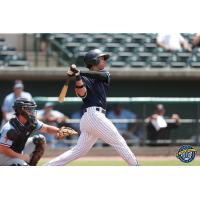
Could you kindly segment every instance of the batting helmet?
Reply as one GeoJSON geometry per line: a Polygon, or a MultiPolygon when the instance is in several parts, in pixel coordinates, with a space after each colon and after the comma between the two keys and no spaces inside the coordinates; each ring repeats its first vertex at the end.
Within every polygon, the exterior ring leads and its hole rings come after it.
{"type": "Polygon", "coordinates": [[[109,54],[105,53],[104,53],[99,49],[95,49],[90,51],[85,55],[84,60],[84,61],[87,67],[89,68],[94,65],[98,65],[99,63],[99,57],[104,57],[105,61],[106,60],[111,56],[109,54]]]}
{"type": "Polygon", "coordinates": [[[20,114],[26,117],[27,117],[27,111],[30,113],[28,114],[32,113],[32,115],[35,115],[35,108],[37,107],[36,103],[32,100],[29,100],[25,98],[20,98],[16,99],[14,103],[13,108],[15,111],[16,115],[20,115],[20,114]]]}

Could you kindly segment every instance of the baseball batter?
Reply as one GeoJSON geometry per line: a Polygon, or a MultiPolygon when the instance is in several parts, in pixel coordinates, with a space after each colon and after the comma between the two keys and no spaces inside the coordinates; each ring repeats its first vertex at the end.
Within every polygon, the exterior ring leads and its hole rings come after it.
{"type": "Polygon", "coordinates": [[[84,61],[88,69],[89,67],[89,72],[80,72],[76,67],[76,65],[72,65],[68,70],[68,76],[72,76],[75,75],[76,79],[76,86],[75,91],[77,96],[81,97],[84,105],[84,113],[82,117],[80,122],[80,126],[81,134],[78,140],[77,145],[70,150],[64,153],[50,161],[45,165],[57,166],[61,166],[66,164],[87,154],[92,147],[96,142],[98,138],[102,139],[104,141],[114,147],[119,154],[129,165],[136,166],[138,165],[136,158],[127,145],[124,139],[110,120],[106,118],[105,114],[106,112],[106,97],[109,89],[110,81],[110,73],[104,70],[106,63],[105,61],[110,57],[109,54],[103,53],[100,49],[95,49],[90,51],[84,56],[84,61]]]}

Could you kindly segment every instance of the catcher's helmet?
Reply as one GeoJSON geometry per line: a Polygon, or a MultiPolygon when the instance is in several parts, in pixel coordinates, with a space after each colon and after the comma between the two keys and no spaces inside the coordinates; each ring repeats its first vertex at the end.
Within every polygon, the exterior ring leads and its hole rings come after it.
{"type": "Polygon", "coordinates": [[[99,57],[102,57],[103,56],[106,61],[110,56],[108,53],[104,53],[99,49],[95,49],[90,51],[85,55],[84,60],[84,61],[87,67],[89,68],[94,65],[98,65],[99,63],[99,57]]]}
{"type": "Polygon", "coordinates": [[[31,115],[35,115],[35,108],[37,107],[36,103],[32,100],[29,100],[25,98],[20,98],[16,99],[13,106],[14,111],[15,109],[16,115],[22,114],[20,115],[24,115],[24,113],[26,117],[27,113],[26,115],[25,113],[29,112],[29,115],[31,112],[31,115]]]}

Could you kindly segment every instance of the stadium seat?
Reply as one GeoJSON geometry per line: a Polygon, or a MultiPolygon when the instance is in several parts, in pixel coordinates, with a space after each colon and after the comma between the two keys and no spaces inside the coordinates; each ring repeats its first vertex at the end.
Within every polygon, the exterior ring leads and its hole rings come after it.
{"type": "Polygon", "coordinates": [[[86,43],[89,37],[89,34],[75,34],[72,41],[74,42],[81,43],[86,43]]]}
{"type": "Polygon", "coordinates": [[[173,61],[169,63],[169,66],[172,68],[186,68],[187,66],[188,65],[184,62],[175,62],[173,61]]]}
{"type": "Polygon", "coordinates": [[[150,62],[150,67],[153,68],[166,68],[167,66],[166,62],[161,62],[153,61],[155,62],[150,62]]]}
{"type": "Polygon", "coordinates": [[[16,48],[12,47],[7,47],[7,51],[16,51],[16,48]]]}
{"type": "Polygon", "coordinates": [[[129,52],[135,52],[138,47],[139,49],[140,45],[136,43],[128,43],[124,45],[124,51],[129,52]]]}
{"type": "Polygon", "coordinates": [[[200,62],[191,62],[190,65],[191,68],[200,68],[200,62]]]}
{"type": "Polygon", "coordinates": [[[110,65],[110,67],[115,68],[122,68],[127,66],[126,62],[120,61],[112,61],[110,65]]]}
{"type": "Polygon", "coordinates": [[[123,44],[125,42],[126,38],[127,37],[122,34],[113,34],[111,38],[111,42],[114,43],[123,44]]]}
{"type": "Polygon", "coordinates": [[[200,53],[200,48],[198,47],[196,47],[191,51],[195,54],[200,53]]]}
{"type": "Polygon", "coordinates": [[[131,61],[130,63],[129,61],[129,67],[134,68],[144,68],[148,66],[146,62],[135,61],[131,61]]]}
{"type": "Polygon", "coordinates": [[[139,52],[138,55],[138,61],[142,61],[146,62],[150,61],[151,57],[152,57],[152,53],[146,52],[139,52]]]}
{"type": "MultiPolygon", "coordinates": [[[[170,52],[166,51],[162,48],[157,47],[156,40],[157,34],[153,33],[118,33],[120,34],[112,33],[95,33],[91,34],[85,33],[80,33],[72,34],[55,34],[55,38],[58,40],[63,39],[64,43],[62,43],[68,51],[72,52],[76,61],[78,65],[82,65],[82,61],[83,57],[82,52],[87,52],[92,49],[99,48],[103,51],[113,54],[111,58],[108,62],[116,61],[115,65],[119,66],[124,62],[129,64],[132,63],[132,67],[137,67],[135,63],[140,67],[145,67],[149,65],[152,68],[164,68],[170,66],[173,68],[183,68],[191,64],[192,62],[194,67],[195,66],[194,62],[200,62],[200,48],[194,48],[192,53],[190,53],[186,50],[183,50],[175,52],[170,52]],[[196,57],[196,61],[191,59],[194,53],[196,57]]],[[[193,34],[185,34],[187,38],[192,38],[193,34]]]]}
{"type": "Polygon", "coordinates": [[[162,53],[166,51],[162,48],[158,47],[154,49],[154,53],[162,53]]]}
{"type": "MultiPolygon", "coordinates": [[[[163,62],[168,62],[169,60],[169,58],[170,60],[173,54],[168,52],[159,52],[161,53],[157,53],[157,55],[158,61],[163,62]]],[[[175,59],[174,61],[176,61],[175,59]]]]}
{"type": "Polygon", "coordinates": [[[3,44],[1,45],[0,46],[0,53],[2,51],[6,51],[7,49],[7,45],[3,44]]]}
{"type": "Polygon", "coordinates": [[[95,34],[91,36],[88,40],[88,42],[98,43],[103,44],[108,41],[110,40],[108,38],[110,37],[104,34],[95,34]]]}
{"type": "Polygon", "coordinates": [[[157,47],[158,46],[154,43],[148,43],[144,44],[145,51],[150,52],[154,52],[157,47]]]}
{"type": "Polygon", "coordinates": [[[120,44],[116,43],[108,43],[106,44],[105,45],[105,51],[107,52],[111,52],[115,53],[119,51],[118,50],[120,46],[120,44]]]}
{"type": "Polygon", "coordinates": [[[7,62],[7,66],[16,67],[24,66],[28,67],[30,65],[28,61],[22,60],[11,60],[7,62]]]}
{"type": "Polygon", "coordinates": [[[156,40],[157,34],[152,33],[149,33],[145,34],[146,36],[145,42],[148,43],[155,43],[156,45],[156,40]]]}
{"type": "Polygon", "coordinates": [[[49,37],[53,40],[57,40],[56,41],[60,42],[64,39],[65,39],[71,35],[65,33],[63,34],[64,33],[59,34],[61,33],[57,33],[52,35],[49,37]]]}
{"type": "Polygon", "coordinates": [[[14,51],[0,51],[0,60],[6,61],[15,59],[16,56],[17,58],[16,52],[14,51]]]}
{"type": "Polygon", "coordinates": [[[191,57],[191,53],[181,52],[179,53],[177,53],[177,60],[181,62],[187,62],[190,57],[191,57]]]}
{"type": "Polygon", "coordinates": [[[200,62],[200,53],[196,53],[195,55],[196,57],[196,61],[199,62],[200,62]]]}
{"type": "Polygon", "coordinates": [[[117,56],[117,60],[120,61],[128,62],[130,60],[133,55],[132,53],[128,52],[119,52],[117,56]]]}
{"type": "Polygon", "coordinates": [[[82,44],[81,47],[80,46],[79,50],[87,52],[93,49],[100,48],[101,44],[97,43],[88,43],[83,46],[82,44]]]}
{"type": "Polygon", "coordinates": [[[135,48],[135,52],[137,53],[142,52],[144,52],[145,49],[143,45],[142,47],[141,44],[139,47],[135,48]]]}
{"type": "Polygon", "coordinates": [[[193,53],[189,59],[188,57],[187,63],[190,67],[191,63],[199,62],[197,60],[197,56],[194,54],[193,53]]]}
{"type": "Polygon", "coordinates": [[[14,47],[7,46],[7,45],[4,38],[0,38],[0,66],[30,66],[30,63],[27,61],[26,60],[24,54],[16,51],[16,48],[14,47]]]}
{"type": "Polygon", "coordinates": [[[145,43],[146,36],[142,34],[133,34],[133,42],[135,43],[139,43],[140,45],[145,43]]]}

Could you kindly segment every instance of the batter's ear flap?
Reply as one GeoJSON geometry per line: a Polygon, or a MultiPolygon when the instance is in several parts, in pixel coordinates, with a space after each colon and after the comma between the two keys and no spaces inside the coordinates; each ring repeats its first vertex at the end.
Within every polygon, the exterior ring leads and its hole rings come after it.
{"type": "Polygon", "coordinates": [[[98,57],[91,60],[93,60],[93,65],[98,65],[100,61],[98,57]]]}

